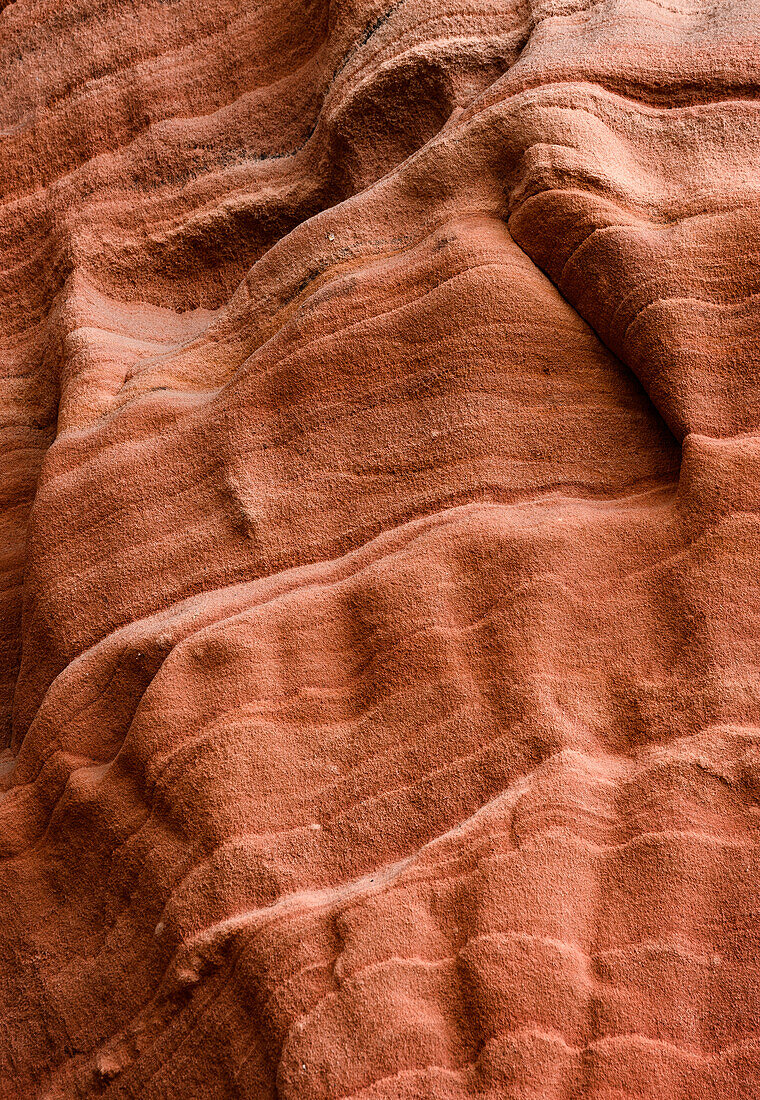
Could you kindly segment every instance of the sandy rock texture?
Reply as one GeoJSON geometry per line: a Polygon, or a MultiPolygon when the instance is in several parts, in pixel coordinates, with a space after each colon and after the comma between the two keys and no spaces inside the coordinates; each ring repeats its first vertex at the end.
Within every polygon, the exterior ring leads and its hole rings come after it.
{"type": "Polygon", "coordinates": [[[0,1097],[41,1100],[757,1100],[760,1085],[760,3],[749,0],[4,0],[0,19],[0,1097]]]}

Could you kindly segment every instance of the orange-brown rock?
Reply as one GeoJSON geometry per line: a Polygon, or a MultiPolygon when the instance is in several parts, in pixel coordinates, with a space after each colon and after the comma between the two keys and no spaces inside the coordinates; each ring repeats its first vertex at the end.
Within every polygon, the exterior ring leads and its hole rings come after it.
{"type": "Polygon", "coordinates": [[[127,1100],[753,1100],[760,1092],[760,381],[760,5],[726,0],[267,0],[18,0],[0,5],[0,436],[2,553],[0,635],[0,1098],[127,1100]]]}

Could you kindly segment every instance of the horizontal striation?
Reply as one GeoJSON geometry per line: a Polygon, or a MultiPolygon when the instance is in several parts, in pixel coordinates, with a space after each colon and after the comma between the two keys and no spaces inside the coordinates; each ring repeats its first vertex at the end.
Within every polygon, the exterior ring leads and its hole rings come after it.
{"type": "Polygon", "coordinates": [[[223,0],[19,0],[0,7],[0,470],[0,914],[0,1097],[250,1097],[263,1100],[673,1100],[756,1095],[760,1078],[757,890],[760,768],[758,301],[758,15],[753,3],[291,0],[243,6],[223,0]]]}

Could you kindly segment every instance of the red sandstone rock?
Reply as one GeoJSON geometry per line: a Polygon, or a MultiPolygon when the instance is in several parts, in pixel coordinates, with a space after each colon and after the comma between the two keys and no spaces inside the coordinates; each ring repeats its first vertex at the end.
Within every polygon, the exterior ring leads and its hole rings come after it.
{"type": "Polygon", "coordinates": [[[0,11],[2,530],[0,892],[0,1097],[298,1100],[748,1100],[760,1094],[758,837],[760,788],[760,173],[760,7],[749,3],[562,2],[298,0],[244,6],[227,0],[15,0],[0,11]]]}

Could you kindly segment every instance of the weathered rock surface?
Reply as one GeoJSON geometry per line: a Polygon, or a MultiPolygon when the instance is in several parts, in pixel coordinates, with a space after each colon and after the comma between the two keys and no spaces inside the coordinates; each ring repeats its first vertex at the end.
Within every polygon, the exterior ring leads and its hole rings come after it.
{"type": "Polygon", "coordinates": [[[760,753],[760,6],[735,0],[517,0],[267,0],[15,0],[0,11],[0,384],[2,488],[0,906],[0,1097],[297,1100],[749,1100],[760,1093],[759,847],[760,753]]]}

